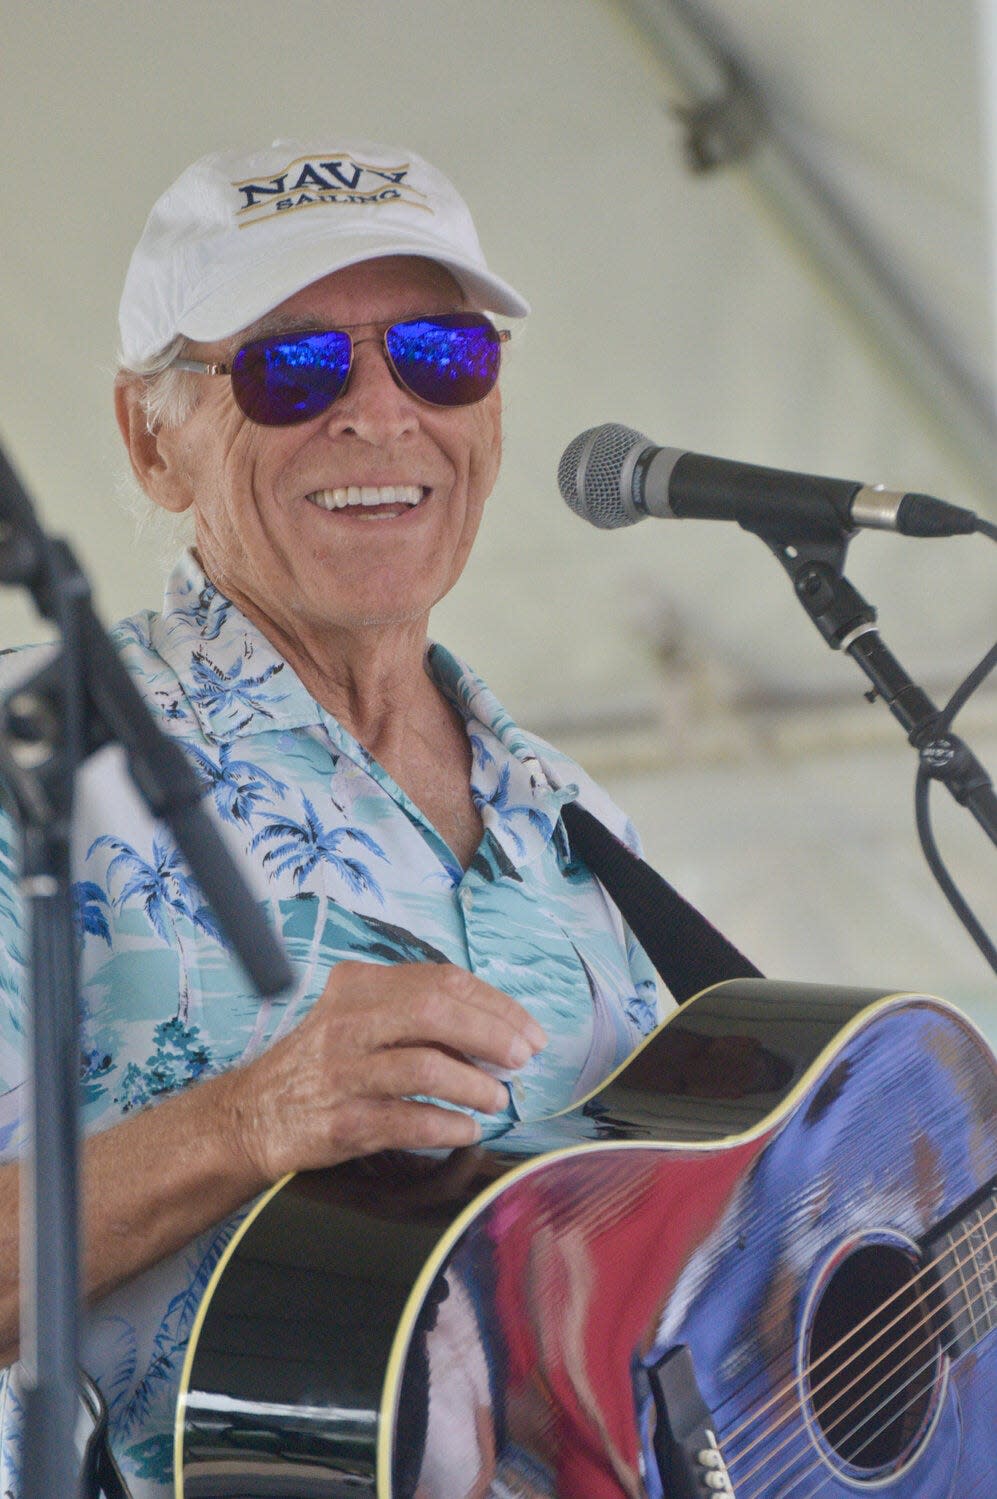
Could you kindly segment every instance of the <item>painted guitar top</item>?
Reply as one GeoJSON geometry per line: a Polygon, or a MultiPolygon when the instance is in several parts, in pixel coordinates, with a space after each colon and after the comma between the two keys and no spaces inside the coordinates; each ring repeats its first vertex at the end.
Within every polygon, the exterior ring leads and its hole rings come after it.
{"type": "Polygon", "coordinates": [[[202,1302],[183,1373],[175,1442],[177,1499],[552,1499],[678,1499],[720,1493],[743,1499],[938,1499],[995,1494],[997,1464],[997,1066],[978,1033],[954,1008],[928,997],[738,979],[707,990],[674,1014],[597,1094],[564,1115],[442,1159],[389,1155],[287,1179],[257,1204],[232,1241],[202,1302]]]}

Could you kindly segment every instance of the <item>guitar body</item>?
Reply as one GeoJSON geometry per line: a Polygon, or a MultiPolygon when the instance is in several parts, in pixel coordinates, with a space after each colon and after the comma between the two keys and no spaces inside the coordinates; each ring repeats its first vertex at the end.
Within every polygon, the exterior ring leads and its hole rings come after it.
{"type": "Polygon", "coordinates": [[[255,1207],[232,1241],[203,1300],[185,1364],[177,1425],[177,1499],[676,1499],[718,1491],[746,1499],[937,1499],[993,1496],[997,1460],[997,1067],[972,1024],[941,1001],[860,990],[738,979],[709,989],[678,1011],[596,1095],[565,1115],[444,1158],[385,1156],[290,1178],[255,1207]]]}

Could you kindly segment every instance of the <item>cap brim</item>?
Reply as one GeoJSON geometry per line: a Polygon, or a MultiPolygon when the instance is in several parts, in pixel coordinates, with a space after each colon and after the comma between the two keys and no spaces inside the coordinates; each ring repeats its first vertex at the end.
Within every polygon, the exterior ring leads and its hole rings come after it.
{"type": "Polygon", "coordinates": [[[180,317],[178,332],[203,343],[228,338],[248,327],[303,288],[336,271],[369,260],[398,255],[412,255],[434,260],[452,273],[468,297],[486,311],[512,317],[526,317],[530,306],[509,284],[478,266],[454,256],[450,248],[429,236],[360,234],[345,237],[341,232],[334,237],[326,234],[298,240],[292,247],[283,242],[244,265],[224,283],[210,289],[180,317]]]}

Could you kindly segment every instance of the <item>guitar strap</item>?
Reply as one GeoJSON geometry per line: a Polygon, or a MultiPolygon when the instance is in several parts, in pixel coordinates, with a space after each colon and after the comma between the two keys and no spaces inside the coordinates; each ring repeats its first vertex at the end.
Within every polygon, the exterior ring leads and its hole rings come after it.
{"type": "Polygon", "coordinates": [[[576,802],[564,805],[560,814],[573,849],[602,883],[678,1004],[713,984],[734,978],[763,976],[757,968],[682,895],[583,806],[576,802]]]}

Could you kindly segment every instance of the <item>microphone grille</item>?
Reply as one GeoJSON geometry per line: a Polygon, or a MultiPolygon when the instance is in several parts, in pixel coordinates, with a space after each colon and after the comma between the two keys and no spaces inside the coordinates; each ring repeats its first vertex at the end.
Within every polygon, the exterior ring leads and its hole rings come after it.
{"type": "Polygon", "coordinates": [[[629,457],[648,446],[648,439],[642,434],[621,424],[609,423],[583,432],[570,443],[562,455],[558,468],[558,483],[563,499],[575,513],[599,528],[613,529],[633,524],[641,518],[623,498],[623,473],[629,457]]]}

